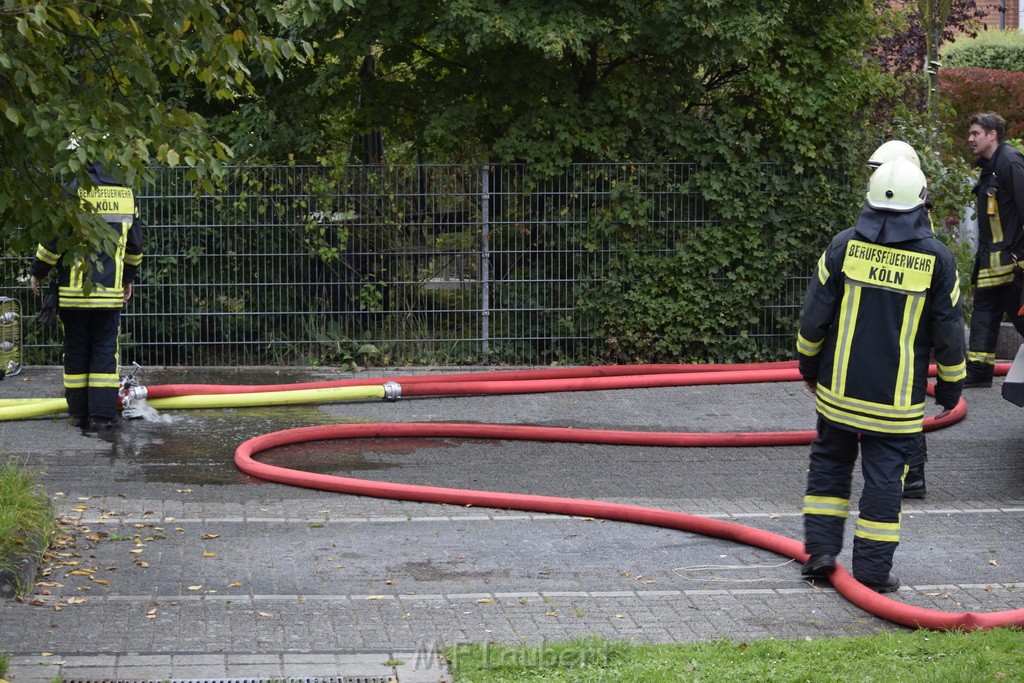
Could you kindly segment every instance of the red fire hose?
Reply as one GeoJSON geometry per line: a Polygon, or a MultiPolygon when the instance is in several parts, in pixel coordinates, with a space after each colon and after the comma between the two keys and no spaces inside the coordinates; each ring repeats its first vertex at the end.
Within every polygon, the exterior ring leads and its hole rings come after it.
{"type": "MultiPolygon", "coordinates": [[[[626,382],[623,386],[638,388],[645,386],[672,386],[694,384],[723,384],[721,372],[753,373],[747,381],[754,382],[798,380],[795,360],[768,363],[732,364],[682,364],[576,367],[559,367],[519,370],[335,380],[294,384],[252,385],[173,384],[148,387],[148,398],[166,398],[187,395],[229,394],[346,387],[384,384],[390,382],[401,383],[404,395],[438,395],[413,388],[421,384],[438,385],[445,384],[474,385],[476,390],[450,393],[470,393],[480,395],[495,393],[527,393],[511,391],[515,382],[530,382],[542,380],[565,380],[628,377],[633,383],[626,382]],[[639,377],[652,375],[675,376],[675,380],[650,380],[663,383],[641,384],[639,377]],[[790,371],[779,375],[779,380],[755,379],[762,372],[775,370],[790,371]],[[712,372],[718,380],[709,378],[712,372]],[[706,375],[701,382],[700,375],[706,375]]],[[[536,385],[534,393],[577,390],[564,388],[565,385],[553,384],[546,388],[536,385]]],[[[593,389],[624,388],[619,386],[602,387],[595,384],[593,389]]]]}
{"type": "MultiPolygon", "coordinates": [[[[234,461],[242,471],[259,478],[295,486],[390,499],[519,510],[592,517],[664,527],[721,538],[765,549],[801,562],[807,559],[802,542],[770,532],[699,516],[645,507],[579,499],[389,483],[305,472],[258,462],[253,455],[276,447],[319,440],[391,437],[477,438],[659,446],[712,446],[797,445],[810,443],[816,434],[811,430],[755,433],[705,433],[641,432],[479,424],[379,423],[304,427],[271,433],[246,441],[237,448],[234,461]]],[[[403,395],[497,394],[592,390],[616,388],[799,380],[794,363],[730,366],[638,366],[639,372],[631,373],[632,366],[538,370],[392,378],[276,386],[272,390],[400,382],[403,395]]],[[[901,625],[935,630],[984,629],[1002,626],[1024,626],[1024,609],[979,613],[951,613],[911,606],[877,593],[860,583],[840,565],[829,578],[840,594],[873,615],[901,625]]],[[[926,419],[926,431],[955,423],[967,415],[964,400],[943,420],[926,419]]],[[[201,393],[203,385],[168,385],[168,392],[201,393]]],[[[183,395],[159,392],[163,387],[151,387],[150,396],[183,395]]],[[[252,387],[228,387],[228,393],[257,390],[252,387]]],[[[995,373],[1005,375],[1010,364],[999,364],[995,373]]]]}

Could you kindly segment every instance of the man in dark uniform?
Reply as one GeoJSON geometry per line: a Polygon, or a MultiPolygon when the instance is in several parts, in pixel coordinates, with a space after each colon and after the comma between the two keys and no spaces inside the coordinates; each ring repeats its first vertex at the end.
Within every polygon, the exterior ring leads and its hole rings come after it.
{"type": "Polygon", "coordinates": [[[122,306],[131,296],[136,272],[142,260],[142,230],[132,190],[120,184],[97,163],[87,166],[91,187],[70,186],[69,190],[77,196],[84,210],[101,214],[112,232],[116,249],[114,255],[98,252],[92,256],[91,263],[69,262],[57,249],[57,239],[39,246],[30,269],[32,290],[38,294],[43,281],[54,268],[57,276],[59,315],[64,334],[64,384],[69,413],[76,427],[91,431],[106,429],[117,423],[118,373],[118,336],[122,306]],[[91,289],[85,286],[86,275],[93,281],[91,289]]]}
{"type": "MultiPolygon", "coordinates": [[[[928,458],[926,438],[923,430],[910,445],[911,449],[907,462],[908,470],[904,479],[903,498],[923,499],[927,493],[925,477],[925,464],[928,458]]],[[[919,168],[921,167],[920,157],[911,145],[901,140],[890,140],[885,142],[876,149],[868,160],[867,165],[870,169],[877,170],[883,163],[900,158],[906,158],[919,168]]],[[[926,200],[926,209],[930,208],[926,200]]]]}
{"type": "Polygon", "coordinates": [[[800,371],[808,389],[816,394],[817,438],[812,445],[804,501],[805,551],[810,555],[801,572],[806,578],[825,577],[835,569],[835,559],[841,550],[850,506],[852,473],[860,449],[864,483],[854,535],[852,569],[854,577],[873,590],[885,593],[897,590],[900,582],[891,572],[894,552],[899,543],[903,479],[912,442],[921,432],[925,411],[928,370],[932,349],[937,367],[936,402],[948,411],[958,403],[965,374],[963,327],[957,266],[947,247],[934,237],[926,208],[926,181],[920,169],[904,157],[882,164],[871,177],[866,205],[855,226],[836,235],[820,258],[806,294],[797,341],[800,371]]]}
{"type": "Polygon", "coordinates": [[[995,113],[983,113],[971,117],[968,141],[973,153],[979,155],[976,164],[981,170],[979,181],[974,188],[977,202],[978,246],[972,277],[975,286],[969,338],[966,387],[991,387],[999,332],[1005,313],[1020,333],[1024,335],[1024,318],[1020,314],[1023,277],[1018,262],[1024,255],[1024,154],[1005,143],[1005,120],[995,113]]]}

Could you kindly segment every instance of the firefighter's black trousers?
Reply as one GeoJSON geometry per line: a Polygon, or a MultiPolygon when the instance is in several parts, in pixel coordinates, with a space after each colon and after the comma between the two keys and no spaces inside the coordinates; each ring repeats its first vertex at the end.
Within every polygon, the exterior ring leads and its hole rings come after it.
{"type": "Polygon", "coordinates": [[[860,500],[853,545],[852,572],[859,581],[871,583],[883,583],[888,579],[899,538],[903,479],[909,454],[918,435],[882,435],[868,432],[860,434],[840,428],[818,416],[817,439],[812,443],[804,504],[805,550],[810,555],[838,555],[842,549],[845,525],[849,514],[852,474],[858,454],[858,437],[860,437],[861,463],[864,485],[860,500]]]}
{"type": "Polygon", "coordinates": [[[981,379],[993,377],[996,349],[1000,327],[1005,315],[1014,325],[1018,332],[1024,336],[1024,316],[1017,315],[1021,307],[1023,275],[1017,270],[1012,283],[990,288],[978,288],[974,289],[968,348],[968,378],[981,379]]]}
{"type": "Polygon", "coordinates": [[[915,436],[909,444],[910,450],[908,454],[907,465],[910,466],[923,465],[927,460],[927,452],[926,439],[923,431],[915,436]]]}
{"type": "Polygon", "coordinates": [[[61,307],[59,311],[64,333],[64,383],[69,415],[77,419],[92,417],[101,420],[112,420],[117,414],[118,378],[118,351],[117,342],[121,309],[82,309],[61,307]]]}

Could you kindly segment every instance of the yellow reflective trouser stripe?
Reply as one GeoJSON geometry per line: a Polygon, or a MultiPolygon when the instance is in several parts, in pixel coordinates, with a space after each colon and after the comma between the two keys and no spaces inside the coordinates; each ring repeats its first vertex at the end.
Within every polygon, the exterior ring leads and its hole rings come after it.
{"type": "Polygon", "coordinates": [[[799,354],[807,356],[815,356],[820,353],[824,340],[816,342],[812,342],[806,339],[803,335],[798,332],[797,339],[797,350],[799,354]]]}
{"type": "Polygon", "coordinates": [[[859,517],[857,521],[854,535],[864,539],[885,542],[899,543],[900,539],[900,522],[876,522],[859,517]]]}
{"type": "Polygon", "coordinates": [[[978,363],[993,365],[995,364],[995,353],[990,353],[973,351],[969,351],[968,356],[968,361],[978,363]]]}
{"type": "Polygon", "coordinates": [[[823,496],[806,495],[804,498],[803,514],[812,514],[832,516],[846,518],[849,516],[849,510],[850,500],[842,498],[823,496]]]}
{"type": "Polygon", "coordinates": [[[102,388],[119,387],[119,376],[115,373],[111,374],[105,373],[93,373],[88,376],[88,387],[102,388]]]}
{"type": "Polygon", "coordinates": [[[94,387],[98,388],[111,387],[118,387],[120,383],[119,376],[115,373],[93,373],[88,375],[84,374],[65,374],[63,379],[65,388],[69,388],[73,389],[77,388],[94,387]]]}
{"type": "Polygon", "coordinates": [[[937,370],[937,375],[940,380],[948,382],[955,382],[966,378],[966,363],[962,362],[952,366],[945,366],[940,364],[936,364],[937,370]]]}

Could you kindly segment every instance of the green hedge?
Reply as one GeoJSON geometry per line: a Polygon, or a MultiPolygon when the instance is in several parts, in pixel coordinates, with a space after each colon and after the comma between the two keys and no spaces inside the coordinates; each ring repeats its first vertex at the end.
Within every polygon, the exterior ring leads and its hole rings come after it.
{"type": "Polygon", "coordinates": [[[1024,70],[1024,32],[989,30],[979,33],[976,38],[962,37],[947,45],[942,51],[942,65],[948,68],[978,68],[1020,72],[1024,70]]]}

